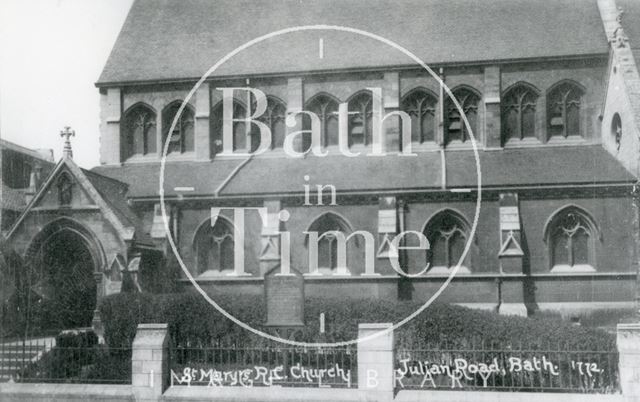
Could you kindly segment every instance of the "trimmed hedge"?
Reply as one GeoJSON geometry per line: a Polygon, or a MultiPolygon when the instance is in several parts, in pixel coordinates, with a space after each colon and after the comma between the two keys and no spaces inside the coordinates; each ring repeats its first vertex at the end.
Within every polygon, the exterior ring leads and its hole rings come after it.
{"type": "MultiPolygon", "coordinates": [[[[598,329],[575,326],[558,319],[530,318],[511,316],[502,316],[495,313],[446,304],[433,304],[415,318],[398,330],[396,338],[415,347],[419,347],[446,342],[451,345],[466,347],[472,341],[499,344],[503,347],[522,345],[533,349],[568,348],[583,350],[615,350],[615,337],[598,329]]],[[[126,347],[131,344],[138,323],[151,322],[168,323],[172,340],[179,344],[194,346],[211,344],[215,342],[248,343],[265,343],[263,339],[243,329],[225,317],[199,295],[194,293],[156,294],[138,293],[130,294],[124,293],[106,297],[99,307],[105,328],[105,338],[110,347],[126,347]]],[[[341,300],[309,298],[305,300],[305,326],[297,336],[297,340],[310,342],[327,341],[342,341],[357,338],[357,324],[367,322],[398,322],[418,309],[422,303],[373,299],[341,300]],[[325,313],[326,334],[319,335],[319,313],[325,313]]],[[[216,297],[216,302],[234,316],[253,327],[262,329],[266,315],[263,297],[242,295],[243,297],[216,297]]]]}
{"type": "Polygon", "coordinates": [[[91,330],[72,330],[61,332],[56,338],[56,346],[49,351],[44,353],[38,360],[28,365],[22,373],[21,382],[52,382],[91,383],[96,381],[114,383],[127,383],[131,378],[131,349],[110,349],[104,345],[99,345],[97,335],[91,330]]]}

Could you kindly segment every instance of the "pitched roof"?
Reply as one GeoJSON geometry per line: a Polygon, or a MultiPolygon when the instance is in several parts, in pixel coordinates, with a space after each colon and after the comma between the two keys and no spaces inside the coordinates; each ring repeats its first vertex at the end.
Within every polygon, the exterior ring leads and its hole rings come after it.
{"type": "Polygon", "coordinates": [[[130,226],[135,228],[135,241],[147,245],[153,245],[154,243],[140,218],[136,215],[127,202],[128,185],[112,178],[106,177],[94,172],[82,169],[84,174],[118,218],[126,226],[130,226]]]}
{"type": "Polygon", "coordinates": [[[25,147],[6,140],[0,139],[0,149],[6,149],[14,151],[49,163],[52,165],[54,164],[53,157],[53,151],[50,149],[46,149],[36,150],[25,147]]]}
{"type": "Polygon", "coordinates": [[[1,208],[14,211],[22,211],[26,206],[25,193],[25,189],[14,189],[9,187],[5,184],[1,182],[0,199],[0,204],[1,208]]]}
{"type": "Polygon", "coordinates": [[[128,205],[126,192],[127,185],[112,178],[106,177],[94,172],[79,168],[72,159],[66,157],[61,159],[38,191],[9,231],[8,237],[11,237],[33,207],[37,205],[40,200],[46,193],[56,177],[64,170],[69,171],[86,192],[92,200],[100,209],[104,217],[114,228],[124,240],[132,240],[145,245],[153,246],[153,242],[148,233],[144,233],[142,222],[128,205]]]}
{"type": "MultiPolygon", "coordinates": [[[[471,62],[601,54],[608,53],[606,37],[595,0],[497,0],[487,1],[465,0],[211,0],[135,0],[97,84],[199,78],[224,55],[250,40],[277,30],[298,26],[323,24],[356,28],[390,39],[414,53],[428,64],[471,62]]],[[[352,33],[322,30],[292,33],[267,40],[240,53],[225,64],[215,75],[241,75],[409,65],[416,65],[408,57],[375,40],[352,33]],[[324,40],[324,56],[319,58],[319,38],[324,40]]]]}
{"type": "MultiPolygon", "coordinates": [[[[211,196],[225,183],[219,195],[233,197],[296,194],[303,194],[304,174],[310,175],[309,184],[333,184],[338,192],[359,192],[429,190],[441,189],[442,170],[439,152],[424,152],[415,157],[402,157],[398,156],[346,158],[342,156],[310,157],[305,159],[281,158],[254,158],[238,169],[234,170],[243,162],[239,160],[217,160],[210,162],[192,162],[166,163],[165,186],[165,196],[174,196],[180,193],[175,187],[193,187],[194,191],[182,194],[186,196],[211,196]]],[[[572,184],[593,184],[632,183],[635,179],[616,160],[599,145],[572,147],[544,147],[495,151],[479,151],[481,164],[483,188],[501,188],[513,186],[542,186],[572,184]]],[[[157,197],[159,184],[159,163],[145,165],[103,166],[93,168],[95,172],[129,183],[129,196],[134,197],[157,197]]],[[[475,187],[477,183],[475,160],[472,151],[446,151],[446,162],[447,188],[475,187]]]]}

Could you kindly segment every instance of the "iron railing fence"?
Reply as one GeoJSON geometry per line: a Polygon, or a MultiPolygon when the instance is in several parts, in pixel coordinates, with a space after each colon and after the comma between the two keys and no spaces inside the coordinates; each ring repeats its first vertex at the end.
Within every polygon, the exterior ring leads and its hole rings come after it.
{"type": "Polygon", "coordinates": [[[294,387],[316,387],[357,388],[357,349],[353,347],[335,348],[295,347],[279,344],[251,345],[215,343],[208,346],[170,346],[169,365],[170,385],[175,386],[185,385],[222,386],[241,386],[248,387],[276,385],[294,387]]]}
{"type": "Polygon", "coordinates": [[[415,348],[402,342],[396,346],[394,381],[397,389],[430,389],[547,392],[598,393],[619,393],[618,352],[614,349],[593,350],[576,348],[569,345],[528,345],[521,343],[502,344],[494,342],[471,341],[463,343],[442,342],[415,348]]]}
{"type": "Polygon", "coordinates": [[[110,348],[102,344],[77,347],[61,347],[56,345],[54,338],[42,338],[0,343],[0,377],[1,381],[61,383],[86,383],[131,384],[131,348],[110,348]]]}

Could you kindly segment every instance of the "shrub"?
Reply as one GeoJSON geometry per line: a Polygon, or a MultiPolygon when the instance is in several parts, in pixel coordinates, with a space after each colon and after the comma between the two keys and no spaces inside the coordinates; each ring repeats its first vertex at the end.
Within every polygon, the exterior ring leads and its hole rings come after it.
{"type": "Polygon", "coordinates": [[[636,309],[632,308],[620,308],[618,309],[605,309],[597,310],[580,314],[578,317],[580,324],[589,327],[615,327],[617,323],[635,318],[636,314],[636,309]]]}
{"type": "Polygon", "coordinates": [[[23,378],[27,380],[37,379],[43,381],[53,381],[77,378],[80,376],[84,367],[95,363],[97,359],[98,345],[98,338],[92,330],[80,331],[73,330],[71,331],[65,331],[56,336],[56,346],[48,352],[44,353],[40,359],[36,362],[27,367],[23,374],[23,378]]]}
{"type": "MultiPolygon", "coordinates": [[[[608,333],[595,329],[572,325],[559,319],[529,318],[499,315],[495,313],[446,304],[434,304],[398,330],[396,339],[403,342],[409,342],[418,347],[445,342],[465,348],[472,341],[515,346],[521,344],[531,348],[542,349],[568,348],[598,350],[610,350],[615,348],[615,338],[608,333]]],[[[261,343],[265,341],[235,324],[206,302],[199,294],[185,293],[155,295],[141,293],[112,295],[104,299],[100,309],[105,327],[105,338],[110,347],[126,347],[132,342],[138,322],[159,322],[168,323],[171,337],[174,342],[194,347],[220,341],[261,343]]],[[[374,299],[360,299],[338,300],[322,298],[307,298],[305,302],[305,326],[296,339],[303,341],[343,341],[357,338],[358,323],[369,322],[385,322],[396,323],[408,316],[422,306],[419,302],[393,301],[374,299]],[[319,334],[319,313],[325,313],[326,334],[319,334]]],[[[243,297],[216,297],[216,302],[234,316],[253,327],[261,328],[266,317],[263,297],[242,295],[243,297]]]]}
{"type": "MultiPolygon", "coordinates": [[[[176,342],[186,342],[194,346],[198,343],[207,343],[225,338],[232,339],[242,339],[250,334],[223,316],[198,294],[190,293],[160,294],[155,295],[144,293],[122,293],[105,298],[99,307],[104,326],[106,342],[112,347],[126,347],[130,345],[135,335],[137,324],[156,322],[168,323],[171,337],[176,342]]],[[[244,297],[240,300],[230,297],[217,297],[215,302],[239,319],[253,326],[260,326],[265,313],[263,298],[256,297],[244,297]]]]}
{"type": "Polygon", "coordinates": [[[56,346],[59,348],[89,348],[98,344],[98,337],[93,330],[66,330],[59,333],[56,337],[56,346]]]}

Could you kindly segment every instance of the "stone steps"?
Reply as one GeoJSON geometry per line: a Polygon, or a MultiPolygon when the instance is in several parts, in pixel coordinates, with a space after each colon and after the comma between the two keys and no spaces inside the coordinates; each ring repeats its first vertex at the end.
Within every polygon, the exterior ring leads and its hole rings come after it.
{"type": "Polygon", "coordinates": [[[0,343],[0,382],[8,382],[24,367],[39,360],[40,356],[45,352],[49,350],[54,346],[55,341],[51,338],[32,339],[17,342],[0,343]]]}

